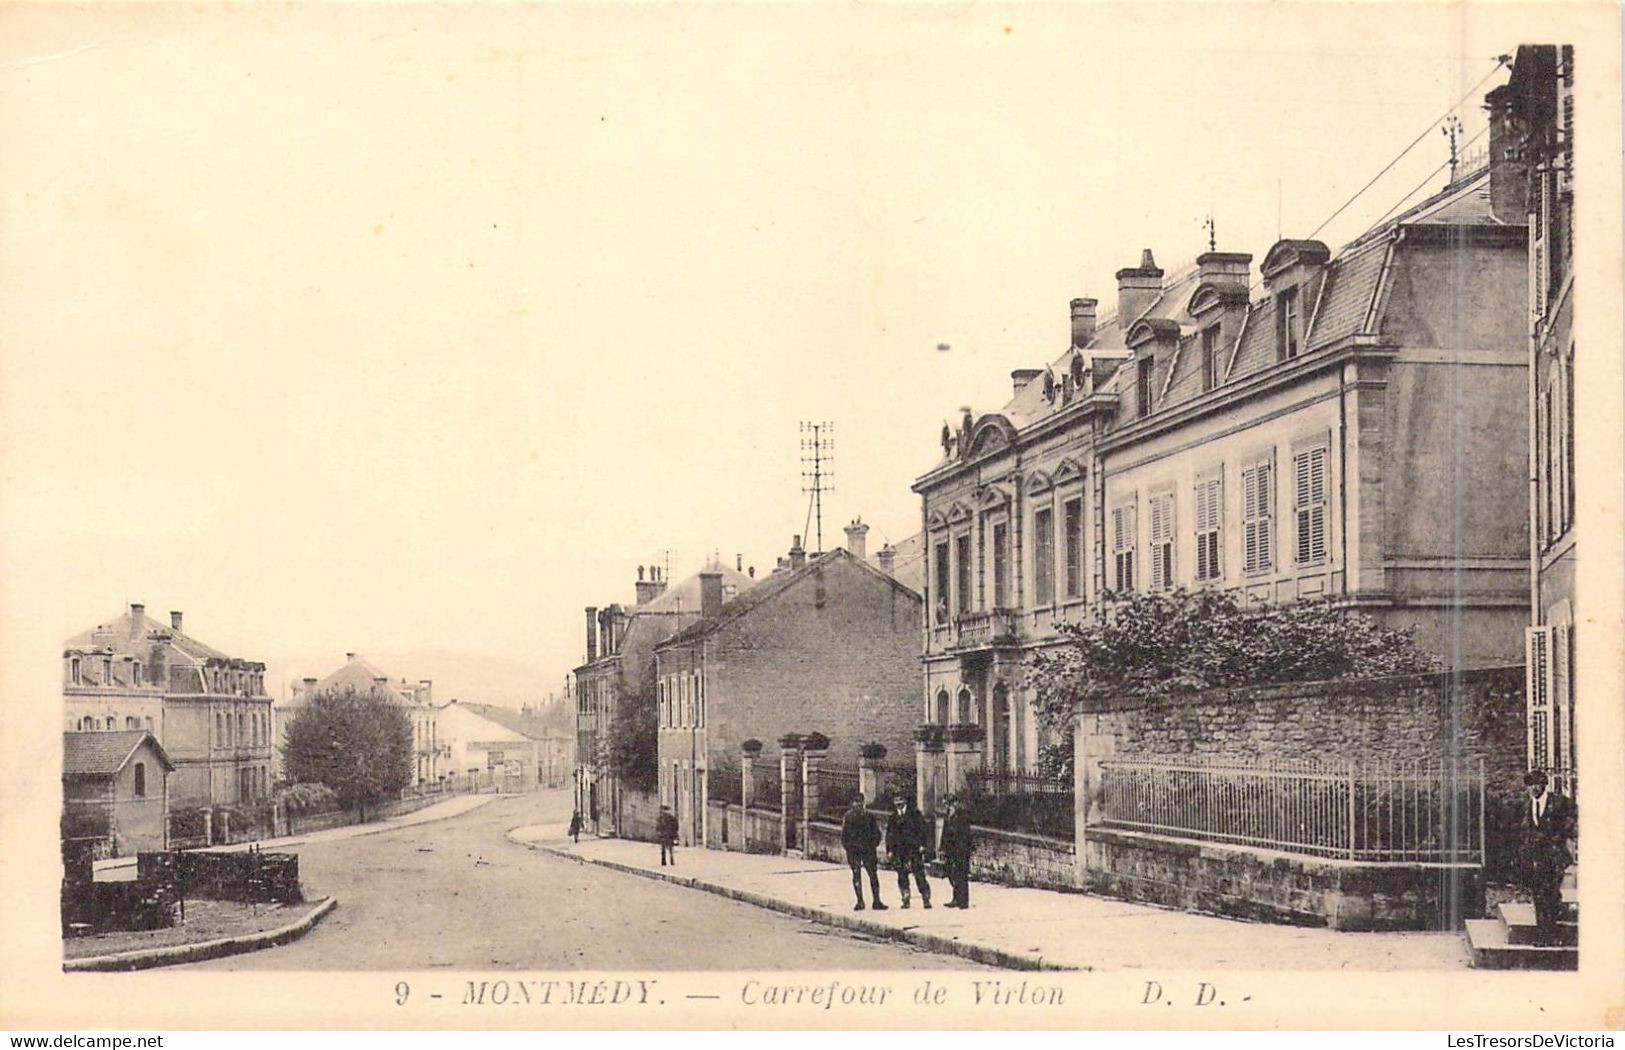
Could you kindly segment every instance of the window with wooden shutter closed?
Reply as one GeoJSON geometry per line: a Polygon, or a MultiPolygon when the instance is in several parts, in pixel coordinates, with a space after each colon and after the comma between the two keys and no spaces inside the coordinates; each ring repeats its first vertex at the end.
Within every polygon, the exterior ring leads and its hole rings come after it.
{"type": "Polygon", "coordinates": [[[1128,592],[1134,590],[1134,558],[1135,506],[1129,505],[1115,508],[1112,513],[1113,543],[1115,570],[1115,591],[1128,592]]]}
{"type": "Polygon", "coordinates": [[[1527,766],[1533,769],[1546,769],[1551,768],[1553,756],[1551,726],[1553,679],[1552,643],[1554,630],[1548,626],[1535,626],[1526,629],[1526,688],[1527,766]]]}
{"type": "Polygon", "coordinates": [[[1297,563],[1310,564],[1324,560],[1326,553],[1326,448],[1320,447],[1297,453],[1294,458],[1295,507],[1297,520],[1297,563]]]}
{"type": "Polygon", "coordinates": [[[1170,588],[1173,582],[1173,569],[1174,503],[1171,493],[1150,497],[1151,534],[1151,590],[1163,590],[1170,588]]]}
{"type": "Polygon", "coordinates": [[[1195,490],[1196,542],[1196,580],[1201,581],[1213,580],[1222,577],[1221,544],[1221,479],[1213,478],[1196,484],[1195,490]]]}
{"type": "Polygon", "coordinates": [[[1243,471],[1244,523],[1244,571],[1257,572],[1269,569],[1272,563],[1271,536],[1271,464],[1260,463],[1243,471]]]}

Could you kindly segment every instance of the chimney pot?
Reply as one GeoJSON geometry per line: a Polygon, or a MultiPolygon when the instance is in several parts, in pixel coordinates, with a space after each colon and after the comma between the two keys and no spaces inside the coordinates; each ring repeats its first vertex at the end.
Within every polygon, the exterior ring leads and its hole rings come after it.
{"type": "Polygon", "coordinates": [[[1093,340],[1096,324],[1098,301],[1093,298],[1075,298],[1070,301],[1071,335],[1072,346],[1076,348],[1084,348],[1093,340]]]}
{"type": "Polygon", "coordinates": [[[585,606],[586,636],[586,664],[594,663],[598,657],[598,637],[597,608],[585,606]]]}
{"type": "Polygon", "coordinates": [[[894,574],[896,550],[892,544],[888,543],[877,553],[877,560],[880,570],[889,576],[894,574]]]}
{"type": "Polygon", "coordinates": [[[866,535],[869,530],[869,526],[861,522],[861,518],[855,520],[844,528],[847,539],[847,550],[855,558],[860,561],[866,560],[866,535]]]}
{"type": "Polygon", "coordinates": [[[350,652],[346,652],[346,660],[347,662],[355,660],[357,654],[352,651],[350,652]]]}
{"type": "Polygon", "coordinates": [[[177,632],[182,631],[183,615],[182,611],[172,610],[170,614],[172,629],[177,632]]]}
{"type": "Polygon", "coordinates": [[[1011,374],[1014,394],[1018,394],[1032,381],[1043,374],[1043,369],[1024,368],[1013,370],[1011,374]]]}
{"type": "Polygon", "coordinates": [[[1155,263],[1151,250],[1147,248],[1142,251],[1142,258],[1139,266],[1118,270],[1116,276],[1119,298],[1118,321],[1121,328],[1125,331],[1151,307],[1161,293],[1164,273],[1155,263]]]}
{"type": "Polygon", "coordinates": [[[799,534],[793,536],[792,545],[788,553],[788,565],[793,570],[800,569],[806,562],[806,553],[802,545],[802,539],[799,534]]]}

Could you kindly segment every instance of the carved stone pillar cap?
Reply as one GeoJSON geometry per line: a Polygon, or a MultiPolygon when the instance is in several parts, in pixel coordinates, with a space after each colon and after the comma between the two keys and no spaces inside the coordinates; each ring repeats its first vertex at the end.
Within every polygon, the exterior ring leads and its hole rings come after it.
{"type": "Polygon", "coordinates": [[[799,751],[802,747],[802,738],[799,734],[791,733],[782,735],[777,741],[781,750],[792,751],[799,751]]]}
{"type": "Polygon", "coordinates": [[[976,723],[954,723],[947,727],[947,740],[956,743],[966,743],[981,742],[985,737],[985,732],[982,726],[976,723]]]}

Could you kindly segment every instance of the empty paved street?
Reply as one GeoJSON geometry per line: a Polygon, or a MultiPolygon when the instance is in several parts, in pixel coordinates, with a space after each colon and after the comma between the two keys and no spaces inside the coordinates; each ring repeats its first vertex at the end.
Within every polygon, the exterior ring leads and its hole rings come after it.
{"type": "Polygon", "coordinates": [[[504,798],[450,819],[361,836],[295,846],[307,895],[336,895],[340,906],[304,939],[278,948],[201,963],[184,969],[243,970],[376,970],[521,968],[544,970],[585,969],[966,969],[974,964],[889,942],[873,941],[708,894],[551,857],[508,841],[503,834],[514,826],[568,820],[569,793],[560,791],[504,798]]]}

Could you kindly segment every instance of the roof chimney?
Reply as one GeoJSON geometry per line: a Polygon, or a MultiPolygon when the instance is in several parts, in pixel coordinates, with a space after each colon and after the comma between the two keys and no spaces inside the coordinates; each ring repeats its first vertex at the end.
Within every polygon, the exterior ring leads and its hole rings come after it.
{"type": "Polygon", "coordinates": [[[597,660],[598,653],[597,612],[596,607],[585,607],[586,635],[586,663],[590,664],[597,660]]]}
{"type": "Polygon", "coordinates": [[[852,523],[844,527],[847,540],[847,550],[855,558],[860,561],[866,560],[866,535],[869,530],[869,526],[861,522],[861,518],[855,518],[852,523]]]}
{"type": "Polygon", "coordinates": [[[788,567],[792,570],[801,569],[806,563],[806,553],[802,545],[802,537],[797,533],[793,538],[792,544],[788,554],[788,567]]]}
{"type": "Polygon", "coordinates": [[[1490,204],[1495,219],[1518,225],[1526,220],[1529,207],[1529,169],[1552,144],[1537,140],[1543,130],[1555,126],[1557,59],[1556,47],[1548,45],[1523,45],[1518,48],[1511,81],[1485,95],[1485,107],[1489,113],[1489,134],[1490,204]]]}
{"type": "Polygon", "coordinates": [[[182,631],[183,615],[182,611],[172,610],[170,614],[171,623],[173,631],[178,632],[182,631]]]}
{"type": "Polygon", "coordinates": [[[419,683],[419,700],[426,704],[432,703],[432,680],[428,679],[422,679],[419,683]]]}
{"type": "Polygon", "coordinates": [[[1119,295],[1118,316],[1119,327],[1125,331],[1150,308],[1161,292],[1164,273],[1155,263],[1151,249],[1147,248],[1142,251],[1142,258],[1139,266],[1119,270],[1116,274],[1119,295]]]}
{"type": "Polygon", "coordinates": [[[716,616],[722,605],[722,573],[714,571],[704,571],[699,574],[700,588],[700,614],[702,618],[710,618],[716,616]]]}
{"type": "Polygon", "coordinates": [[[1251,254],[1245,253],[1210,251],[1197,257],[1198,283],[1218,282],[1223,283],[1240,283],[1244,288],[1247,284],[1250,270],[1251,254]]]}
{"type": "Polygon", "coordinates": [[[888,542],[877,554],[877,561],[879,569],[889,576],[894,574],[896,548],[888,542]]]}
{"type": "Polygon", "coordinates": [[[345,653],[347,663],[354,661],[357,655],[354,651],[345,653]]]}
{"type": "Polygon", "coordinates": [[[1019,394],[1026,385],[1044,373],[1042,369],[1025,368],[1013,370],[1011,374],[1014,394],[1019,394]]]}
{"type": "Polygon", "coordinates": [[[144,633],[144,605],[139,603],[131,603],[130,608],[131,622],[130,635],[132,640],[139,641],[144,633]]]}
{"type": "Polygon", "coordinates": [[[1097,300],[1093,298],[1075,298],[1070,301],[1071,329],[1071,346],[1077,348],[1084,348],[1093,340],[1096,323],[1097,300]]]}
{"type": "Polygon", "coordinates": [[[640,565],[638,569],[638,579],[636,583],[636,604],[640,606],[654,599],[664,592],[666,584],[658,578],[658,570],[651,566],[645,577],[645,567],[640,565]]]}

